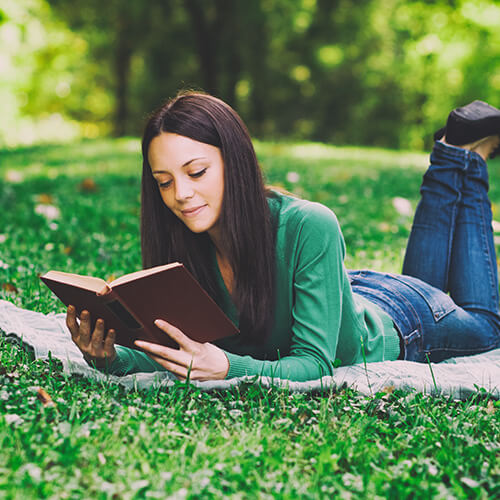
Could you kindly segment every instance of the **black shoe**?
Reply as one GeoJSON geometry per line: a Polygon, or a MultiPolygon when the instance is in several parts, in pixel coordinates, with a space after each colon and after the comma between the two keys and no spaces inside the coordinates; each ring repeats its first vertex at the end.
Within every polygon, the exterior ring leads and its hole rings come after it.
{"type": "Polygon", "coordinates": [[[461,107],[454,110],[449,114],[446,127],[439,129],[434,135],[434,139],[439,140],[446,134],[446,143],[457,146],[471,143],[488,136],[500,134],[500,110],[482,101],[477,100],[465,106],[461,107]]]}

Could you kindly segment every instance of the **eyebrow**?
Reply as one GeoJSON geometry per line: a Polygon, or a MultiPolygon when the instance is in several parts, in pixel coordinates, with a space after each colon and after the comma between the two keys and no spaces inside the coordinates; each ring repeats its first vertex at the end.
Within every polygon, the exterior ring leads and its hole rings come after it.
{"type": "MultiPolygon", "coordinates": [[[[182,165],[181,168],[183,168],[198,160],[205,159],[207,158],[205,157],[198,157],[190,160],[189,160],[182,165]]],[[[152,173],[153,175],[163,173],[169,173],[168,171],[162,170],[152,170],[152,173]]]]}

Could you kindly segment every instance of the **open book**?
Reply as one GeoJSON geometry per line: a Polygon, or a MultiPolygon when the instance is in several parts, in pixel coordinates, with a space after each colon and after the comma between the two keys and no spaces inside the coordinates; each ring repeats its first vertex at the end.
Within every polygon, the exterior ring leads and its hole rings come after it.
{"type": "Polygon", "coordinates": [[[177,262],[127,274],[109,283],[98,278],[56,271],[50,271],[40,278],[65,305],[75,305],[78,318],[83,310],[89,310],[94,325],[98,317],[104,320],[106,329],[116,329],[116,343],[129,347],[134,347],[133,341],[138,339],[173,347],[178,346],[167,334],[154,325],[155,319],[163,319],[174,325],[193,340],[200,342],[210,342],[239,333],[235,326],[183,265],[177,262]]]}

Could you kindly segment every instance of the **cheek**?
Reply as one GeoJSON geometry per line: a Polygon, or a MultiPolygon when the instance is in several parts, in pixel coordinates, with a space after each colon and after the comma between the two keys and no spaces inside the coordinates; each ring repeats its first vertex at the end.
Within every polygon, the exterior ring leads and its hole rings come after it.
{"type": "Polygon", "coordinates": [[[166,192],[161,190],[160,195],[164,204],[170,209],[172,208],[172,197],[166,192]]]}
{"type": "Polygon", "coordinates": [[[219,206],[220,204],[221,206],[223,201],[224,195],[224,180],[223,175],[220,175],[214,183],[213,188],[213,192],[218,194],[216,195],[219,206]]]}

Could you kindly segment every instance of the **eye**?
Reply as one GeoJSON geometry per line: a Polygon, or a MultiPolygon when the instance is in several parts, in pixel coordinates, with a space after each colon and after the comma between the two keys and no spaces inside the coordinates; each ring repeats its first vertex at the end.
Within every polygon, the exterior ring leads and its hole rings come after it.
{"type": "Polygon", "coordinates": [[[166,188],[170,186],[172,182],[172,180],[168,180],[170,181],[164,181],[166,182],[159,183],[159,187],[162,188],[166,188]]]}
{"type": "Polygon", "coordinates": [[[193,178],[197,178],[201,177],[206,173],[207,169],[208,168],[205,168],[197,172],[192,173],[188,174],[193,178]]]}

